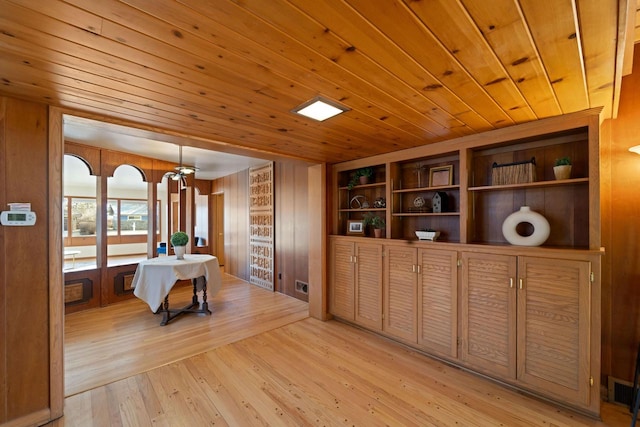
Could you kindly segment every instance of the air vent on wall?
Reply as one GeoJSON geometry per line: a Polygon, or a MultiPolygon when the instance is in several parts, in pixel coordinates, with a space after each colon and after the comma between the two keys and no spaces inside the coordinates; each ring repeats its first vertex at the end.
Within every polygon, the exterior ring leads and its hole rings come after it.
{"type": "Polygon", "coordinates": [[[295,291],[299,293],[302,293],[306,295],[308,294],[308,284],[304,282],[297,280],[295,282],[295,291]]]}
{"type": "Polygon", "coordinates": [[[633,396],[633,384],[629,382],[616,378],[609,376],[608,379],[608,396],[609,402],[621,404],[626,406],[630,406],[633,396]]]}

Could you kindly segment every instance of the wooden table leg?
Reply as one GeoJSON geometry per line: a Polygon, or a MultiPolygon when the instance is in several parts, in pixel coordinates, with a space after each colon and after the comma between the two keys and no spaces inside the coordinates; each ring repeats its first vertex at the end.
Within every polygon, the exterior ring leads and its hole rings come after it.
{"type": "Polygon", "coordinates": [[[206,313],[211,314],[211,312],[208,308],[207,295],[207,282],[205,278],[203,286],[203,300],[201,310],[206,313]]]}
{"type": "Polygon", "coordinates": [[[205,278],[203,286],[203,302],[201,308],[198,300],[197,291],[197,278],[192,279],[193,287],[193,291],[192,302],[188,305],[182,308],[173,310],[169,309],[169,305],[168,294],[165,298],[160,310],[163,314],[163,318],[160,324],[161,326],[165,326],[174,318],[184,313],[198,313],[211,315],[212,313],[208,308],[206,292],[207,283],[205,278]]]}
{"type": "Polygon", "coordinates": [[[163,318],[160,324],[162,326],[166,325],[169,322],[170,318],[168,295],[166,296],[165,297],[163,305],[162,303],[162,308],[163,318]]]}

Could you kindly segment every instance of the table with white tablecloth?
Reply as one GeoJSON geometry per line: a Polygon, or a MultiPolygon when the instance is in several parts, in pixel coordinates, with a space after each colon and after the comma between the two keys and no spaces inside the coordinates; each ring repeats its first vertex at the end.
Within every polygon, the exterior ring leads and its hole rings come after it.
{"type": "Polygon", "coordinates": [[[210,255],[194,254],[186,254],[181,261],[174,256],[164,256],[141,261],[136,270],[132,283],[134,290],[134,295],[146,302],[154,313],[159,311],[164,313],[162,326],[178,315],[186,312],[211,314],[206,300],[207,294],[214,295],[219,291],[222,281],[218,261],[216,257],[210,255]],[[194,292],[192,304],[179,310],[169,310],[168,295],[172,288],[178,280],[189,280],[193,281],[194,292]],[[203,301],[201,307],[198,301],[197,292],[203,291],[203,301]]]}

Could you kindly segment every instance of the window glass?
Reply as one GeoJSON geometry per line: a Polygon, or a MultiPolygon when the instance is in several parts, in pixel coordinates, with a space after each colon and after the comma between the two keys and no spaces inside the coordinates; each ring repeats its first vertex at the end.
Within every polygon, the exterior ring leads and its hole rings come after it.
{"type": "Polygon", "coordinates": [[[118,201],[114,199],[109,199],[107,202],[107,236],[113,236],[118,235],[118,201]]]}
{"type": "Polygon", "coordinates": [[[81,237],[96,236],[96,199],[80,198],[71,198],[71,217],[72,237],[81,237]]]}
{"type": "Polygon", "coordinates": [[[68,208],[69,206],[67,197],[63,197],[62,203],[63,225],[63,237],[67,237],[69,228],[68,224],[69,218],[68,208]]]}
{"type": "Polygon", "coordinates": [[[156,234],[160,234],[161,230],[161,208],[160,201],[157,201],[156,204],[156,234]]]}
{"type": "Polygon", "coordinates": [[[120,229],[122,235],[132,235],[139,234],[146,235],[148,227],[148,207],[146,201],[126,200],[121,200],[120,219],[120,229]]]}
{"type": "MultiPolygon", "coordinates": [[[[79,158],[72,155],[64,154],[63,177],[63,192],[64,196],[62,209],[63,221],[63,237],[68,238],[72,236],[80,236],[81,231],[78,227],[80,222],[83,228],[82,236],[95,236],[95,231],[91,233],[86,232],[92,228],[87,223],[87,219],[94,224],[95,229],[95,212],[89,212],[81,200],[82,198],[94,201],[89,209],[95,209],[96,177],[90,175],[90,170],[86,163],[79,158]],[[74,197],[78,198],[79,202],[75,204],[77,210],[71,214],[69,207],[74,205],[69,200],[74,197]]],[[[67,240],[64,244],[70,244],[67,240]]]]}

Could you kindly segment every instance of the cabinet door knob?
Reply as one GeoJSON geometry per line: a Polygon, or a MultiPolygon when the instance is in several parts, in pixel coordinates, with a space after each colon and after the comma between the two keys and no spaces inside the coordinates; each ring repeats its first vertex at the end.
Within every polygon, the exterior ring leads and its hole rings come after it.
{"type": "Polygon", "coordinates": [[[521,277],[519,280],[519,289],[523,289],[523,280],[521,277]]]}
{"type": "Polygon", "coordinates": [[[510,282],[509,287],[512,288],[513,288],[514,284],[514,279],[512,278],[510,278],[509,281],[510,282]]]}

